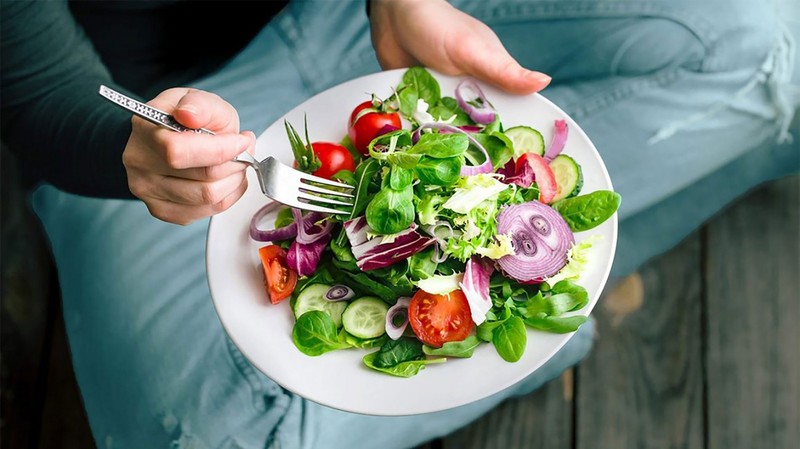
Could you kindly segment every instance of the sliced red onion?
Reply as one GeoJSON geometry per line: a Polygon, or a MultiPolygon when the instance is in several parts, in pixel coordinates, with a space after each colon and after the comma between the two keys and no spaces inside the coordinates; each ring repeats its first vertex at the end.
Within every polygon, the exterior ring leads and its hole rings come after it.
{"type": "Polygon", "coordinates": [[[460,286],[469,304],[472,318],[475,324],[479,325],[485,321],[487,312],[492,308],[492,302],[489,291],[491,274],[494,270],[494,266],[489,261],[477,256],[474,256],[467,261],[463,278],[460,286]]]}
{"type": "Polygon", "coordinates": [[[303,216],[301,210],[296,208],[292,208],[292,213],[296,224],[303,224],[297,227],[297,241],[302,244],[310,244],[330,234],[333,227],[333,222],[326,220],[320,224],[316,223],[326,218],[323,214],[313,213],[303,216]]]}
{"type": "Polygon", "coordinates": [[[477,83],[472,78],[467,78],[459,83],[455,90],[455,94],[459,107],[467,113],[474,122],[482,124],[488,124],[494,122],[497,114],[494,108],[485,96],[477,83]]]}
{"type": "Polygon", "coordinates": [[[450,124],[438,122],[423,124],[419,129],[435,129],[449,131],[453,133],[461,133],[466,135],[471,144],[475,146],[484,156],[484,162],[476,166],[463,165],[460,172],[460,176],[472,176],[478,174],[489,173],[493,172],[493,165],[490,157],[487,151],[470,133],[450,124]]]}
{"type": "Polygon", "coordinates": [[[280,203],[274,202],[269,202],[255,213],[251,219],[249,230],[250,237],[254,240],[262,242],[269,242],[287,240],[296,237],[297,233],[297,228],[295,222],[277,229],[266,230],[257,228],[259,223],[268,213],[273,211],[280,206],[280,203]]]}
{"type": "Polygon", "coordinates": [[[329,301],[335,302],[338,301],[349,300],[355,296],[355,292],[349,287],[341,284],[337,284],[330,287],[326,293],[325,298],[329,301]]]}
{"type": "Polygon", "coordinates": [[[544,158],[548,163],[561,153],[565,145],[568,135],[568,127],[565,120],[555,120],[555,128],[554,135],[545,153],[544,158]]]}
{"type": "Polygon", "coordinates": [[[435,245],[433,253],[430,259],[436,264],[442,263],[447,260],[449,256],[445,251],[446,247],[446,243],[443,241],[438,241],[436,247],[435,245]]]}
{"type": "Polygon", "coordinates": [[[568,262],[568,250],[574,242],[574,236],[567,224],[558,212],[548,206],[537,201],[533,201],[506,207],[497,215],[497,234],[509,236],[516,255],[507,255],[497,260],[497,264],[509,276],[521,282],[526,282],[555,275],[568,262]]]}
{"type": "Polygon", "coordinates": [[[390,307],[386,315],[385,327],[386,333],[392,340],[397,340],[402,336],[408,324],[408,308],[410,304],[411,297],[399,297],[396,304],[390,307]]]}

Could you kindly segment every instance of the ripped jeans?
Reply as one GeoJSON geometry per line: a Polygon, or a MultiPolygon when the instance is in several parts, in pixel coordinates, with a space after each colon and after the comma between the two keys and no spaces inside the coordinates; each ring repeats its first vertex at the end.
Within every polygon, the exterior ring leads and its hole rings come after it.
{"type": "MultiPolygon", "coordinates": [[[[577,120],[598,148],[623,199],[618,250],[613,275],[618,278],[671,247],[725,205],[757,184],[798,170],[798,148],[774,143],[785,135],[796,101],[789,96],[793,49],[772,8],[750,0],[702,1],[676,0],[452,1],[456,6],[489,24],[522,65],[553,75],[553,84],[542,93],[577,120]]],[[[143,203],[77,197],[46,186],[33,193],[34,206],[51,241],[62,288],[64,315],[75,371],[95,439],[99,448],[286,448],[408,448],[463,427],[508,397],[528,393],[581,360],[591,348],[592,324],[585,325],[550,362],[519,384],[495,396],[452,410],[419,416],[381,417],[357,415],[327,408],[291,394],[254,369],[227,338],[213,309],[205,276],[204,249],[207,220],[181,228],[152,219],[143,203]]],[[[331,1],[293,2],[223,69],[193,86],[218,93],[237,108],[243,128],[258,132],[311,95],[349,79],[380,70],[370,44],[363,0],[331,1]]]]}

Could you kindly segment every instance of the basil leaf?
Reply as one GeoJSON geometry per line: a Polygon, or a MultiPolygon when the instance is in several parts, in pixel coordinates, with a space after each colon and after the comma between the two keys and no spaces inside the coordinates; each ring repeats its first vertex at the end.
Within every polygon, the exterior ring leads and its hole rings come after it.
{"type": "Polygon", "coordinates": [[[601,224],[613,215],[619,207],[621,202],[621,196],[616,192],[605,190],[600,190],[587,194],[575,197],[562,199],[552,204],[553,208],[558,211],[567,223],[573,232],[579,232],[591,229],[601,224]]]}
{"type": "Polygon", "coordinates": [[[401,190],[396,190],[389,188],[384,188],[379,191],[369,203],[366,209],[366,216],[368,225],[377,233],[382,234],[393,234],[404,230],[410,226],[413,221],[415,216],[415,212],[413,204],[413,190],[410,185],[401,190]]]}
{"type": "Polygon", "coordinates": [[[495,329],[493,333],[492,341],[499,355],[505,360],[509,362],[516,362],[522,357],[527,343],[527,334],[525,324],[522,319],[516,316],[511,316],[495,329]]]}
{"type": "Polygon", "coordinates": [[[424,133],[420,138],[416,144],[407,151],[411,154],[422,154],[436,159],[448,158],[462,155],[467,149],[469,145],[469,141],[466,135],[462,134],[450,134],[424,133]]]}
{"type": "Polygon", "coordinates": [[[455,357],[464,358],[469,358],[473,355],[474,349],[480,345],[480,341],[478,337],[473,334],[462,341],[444,343],[441,348],[434,348],[427,346],[423,346],[423,351],[426,355],[455,357]]]}
{"type": "Polygon", "coordinates": [[[310,356],[317,356],[333,350],[348,348],[351,345],[340,341],[337,332],[337,328],[331,316],[325,312],[316,310],[307,312],[300,316],[295,323],[292,332],[292,339],[296,347],[303,353],[310,356]]]}
{"type": "Polygon", "coordinates": [[[558,333],[567,333],[575,331],[584,323],[587,321],[587,317],[583,316],[561,317],[547,316],[544,314],[539,314],[538,316],[525,318],[524,323],[533,328],[544,331],[558,333]]]}
{"type": "Polygon", "coordinates": [[[463,157],[455,157],[439,159],[424,156],[420,160],[415,169],[418,177],[423,183],[436,185],[447,186],[452,185],[460,179],[460,171],[463,164],[463,157]]]}
{"type": "Polygon", "coordinates": [[[374,361],[377,356],[377,351],[364,356],[362,359],[365,365],[374,370],[395,376],[407,378],[417,375],[426,365],[440,363],[444,363],[447,358],[426,359],[403,362],[390,367],[378,367],[374,365],[374,361]]]}

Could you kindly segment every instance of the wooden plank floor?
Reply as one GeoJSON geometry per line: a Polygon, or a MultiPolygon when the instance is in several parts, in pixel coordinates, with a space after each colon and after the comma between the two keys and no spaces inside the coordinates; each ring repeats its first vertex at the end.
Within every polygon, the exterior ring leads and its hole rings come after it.
{"type": "MultiPolygon", "coordinates": [[[[796,176],[766,185],[743,198],[667,254],[651,262],[602,297],[595,311],[599,339],[590,355],[583,363],[528,397],[508,401],[478,421],[449,436],[425,445],[424,449],[623,449],[627,448],[794,449],[800,440],[800,241],[800,177],[796,176]]],[[[93,448],[67,356],[66,342],[57,304],[47,303],[49,284],[43,279],[25,281],[8,275],[5,254],[3,268],[2,414],[0,447],[11,449],[93,448]]],[[[4,231],[3,247],[9,244],[4,231]]]]}

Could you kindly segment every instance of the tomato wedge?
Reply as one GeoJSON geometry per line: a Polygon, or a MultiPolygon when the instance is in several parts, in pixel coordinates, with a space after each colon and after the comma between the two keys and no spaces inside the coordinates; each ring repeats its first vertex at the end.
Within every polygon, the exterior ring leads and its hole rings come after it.
{"type": "Polygon", "coordinates": [[[421,341],[433,347],[439,348],[446,342],[463,340],[468,337],[474,328],[474,324],[467,299],[462,290],[455,290],[445,295],[431,294],[419,289],[411,299],[408,311],[408,319],[414,333],[421,341]]]}
{"type": "Polygon", "coordinates": [[[293,270],[289,268],[286,259],[286,251],[278,245],[268,245],[259,249],[259,255],[261,260],[264,276],[265,287],[271,303],[276,305],[291,295],[296,285],[297,279],[297,273],[293,270]]]}
{"type": "Polygon", "coordinates": [[[528,152],[519,157],[516,162],[516,168],[519,173],[521,165],[526,163],[530,165],[534,174],[534,179],[540,192],[539,201],[546,204],[552,202],[558,191],[556,178],[550,166],[542,156],[532,152],[528,152]]]}

